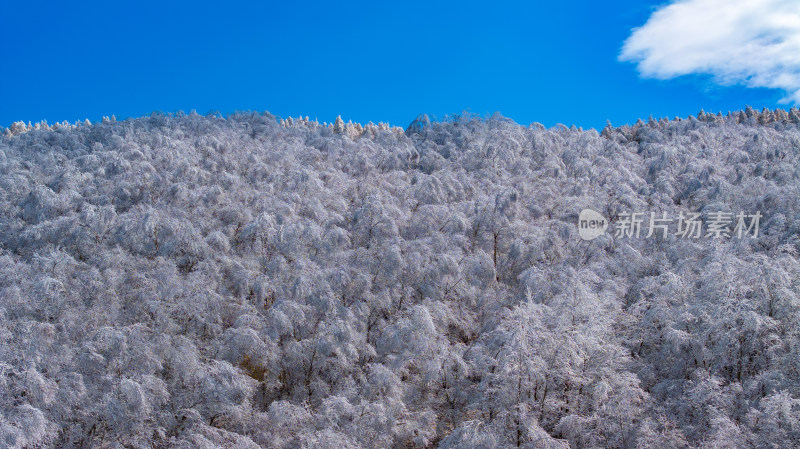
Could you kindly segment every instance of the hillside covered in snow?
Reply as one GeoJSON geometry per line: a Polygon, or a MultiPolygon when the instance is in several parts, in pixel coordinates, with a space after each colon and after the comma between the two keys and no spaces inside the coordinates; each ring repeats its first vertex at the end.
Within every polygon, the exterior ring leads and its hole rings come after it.
{"type": "Polygon", "coordinates": [[[14,448],[656,448],[799,447],[800,439],[800,119],[796,110],[748,110],[726,115],[702,113],[686,119],[644,121],[599,132],[565,127],[522,126],[499,116],[483,119],[465,115],[432,122],[421,117],[405,130],[384,125],[327,124],[255,113],[228,116],[180,114],[57,126],[14,124],[0,136],[0,446],[14,448]],[[686,238],[674,234],[616,236],[612,227],[630,212],[682,215],[741,212],[762,214],[758,235],[686,238]],[[582,209],[594,209],[612,222],[608,232],[590,241],[579,237],[578,217],[582,209]]]}

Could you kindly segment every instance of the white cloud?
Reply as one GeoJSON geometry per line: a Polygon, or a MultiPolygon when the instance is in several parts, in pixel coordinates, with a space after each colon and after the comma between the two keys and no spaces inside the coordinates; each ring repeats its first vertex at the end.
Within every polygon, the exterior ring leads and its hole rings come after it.
{"type": "Polygon", "coordinates": [[[786,100],[800,102],[800,0],[679,0],[656,10],[642,27],[634,29],[622,48],[619,60],[636,62],[642,76],[664,79],[691,74],[710,74],[721,85],[741,84],[750,87],[780,88],[788,94],[786,100]]]}

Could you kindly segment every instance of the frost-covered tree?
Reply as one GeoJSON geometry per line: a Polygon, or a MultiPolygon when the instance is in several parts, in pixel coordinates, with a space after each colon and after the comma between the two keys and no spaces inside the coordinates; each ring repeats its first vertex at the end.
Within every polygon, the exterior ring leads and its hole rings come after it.
{"type": "Polygon", "coordinates": [[[151,447],[554,448],[798,447],[800,396],[800,225],[800,127],[798,111],[744,109],[724,115],[704,112],[683,120],[655,119],[601,130],[519,125],[498,115],[482,118],[465,113],[436,121],[422,116],[405,131],[382,123],[363,126],[338,119],[329,126],[304,118],[279,118],[266,113],[172,114],[80,124],[12,123],[0,141],[0,446],[20,448],[151,447]],[[580,240],[575,223],[582,208],[595,209],[614,223],[630,212],[763,214],[758,236],[688,239],[674,234],[635,239],[608,233],[591,241],[580,240]]]}

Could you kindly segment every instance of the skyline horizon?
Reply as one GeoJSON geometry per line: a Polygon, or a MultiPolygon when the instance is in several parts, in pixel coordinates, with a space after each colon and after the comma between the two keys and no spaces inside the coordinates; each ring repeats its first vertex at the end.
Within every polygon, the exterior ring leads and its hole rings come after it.
{"type": "MultiPolygon", "coordinates": [[[[526,127],[537,124],[541,125],[548,129],[556,128],[560,125],[570,128],[574,127],[585,130],[593,129],[599,132],[608,125],[597,127],[593,126],[587,127],[572,123],[559,122],[549,125],[540,121],[522,122],[504,114],[500,110],[489,113],[479,114],[466,110],[456,113],[447,113],[440,116],[429,113],[422,113],[418,114],[406,124],[371,120],[359,121],[344,117],[340,114],[330,120],[322,120],[309,114],[301,114],[294,116],[285,116],[273,113],[268,110],[257,110],[253,109],[224,112],[214,109],[201,113],[193,109],[188,112],[180,109],[172,111],[155,110],[141,115],[118,117],[114,114],[103,116],[96,121],[88,117],[75,120],[62,120],[52,121],[44,119],[38,121],[30,120],[16,120],[6,125],[0,124],[0,130],[9,130],[12,125],[20,123],[32,128],[37,125],[45,124],[51,127],[58,125],[66,124],[71,126],[82,125],[87,121],[92,125],[101,123],[106,119],[117,121],[144,119],[159,115],[170,117],[176,117],[193,114],[203,117],[219,115],[226,119],[237,114],[248,114],[255,113],[261,115],[269,114],[279,120],[303,118],[321,125],[332,127],[337,118],[341,118],[345,124],[375,125],[384,124],[405,129],[424,116],[428,116],[431,122],[446,122],[454,118],[467,114],[472,117],[487,120],[498,114],[503,118],[511,120],[514,124],[526,127]]],[[[639,117],[629,122],[619,123],[608,121],[614,129],[629,126],[633,126],[640,120],[646,123],[651,118],[657,122],[664,120],[672,121],[679,120],[687,120],[691,117],[697,118],[700,112],[719,117],[726,117],[744,112],[749,108],[758,113],[781,110],[787,113],[794,111],[800,114],[800,107],[794,104],[790,107],[760,108],[744,105],[742,108],[725,111],[708,111],[702,108],[695,112],[684,115],[639,117]]]]}

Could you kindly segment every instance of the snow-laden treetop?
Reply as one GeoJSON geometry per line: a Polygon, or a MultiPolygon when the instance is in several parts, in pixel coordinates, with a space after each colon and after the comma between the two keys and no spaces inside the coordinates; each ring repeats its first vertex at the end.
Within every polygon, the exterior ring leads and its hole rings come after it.
{"type": "Polygon", "coordinates": [[[500,116],[484,119],[463,115],[436,122],[422,116],[406,130],[383,124],[326,123],[254,113],[203,116],[180,114],[57,126],[14,124],[0,135],[0,447],[328,448],[797,447],[800,443],[800,264],[800,128],[797,110],[748,110],[732,114],[643,121],[600,131],[564,127],[522,126],[500,116]],[[745,211],[764,215],[757,238],[626,238],[609,232],[588,242],[578,236],[577,219],[584,208],[616,221],[630,211],[681,214],[745,211]]]}

